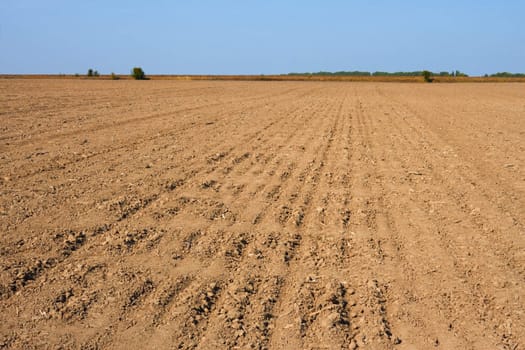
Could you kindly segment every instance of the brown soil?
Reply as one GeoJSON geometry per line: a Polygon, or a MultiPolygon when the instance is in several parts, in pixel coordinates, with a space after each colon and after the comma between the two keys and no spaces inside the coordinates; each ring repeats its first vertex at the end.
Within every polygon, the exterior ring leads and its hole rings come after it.
{"type": "Polygon", "coordinates": [[[431,85],[364,83],[274,82],[25,80],[0,80],[0,316],[0,348],[22,348],[297,349],[345,348],[388,349],[521,349],[525,348],[525,84],[491,84],[431,85]]]}

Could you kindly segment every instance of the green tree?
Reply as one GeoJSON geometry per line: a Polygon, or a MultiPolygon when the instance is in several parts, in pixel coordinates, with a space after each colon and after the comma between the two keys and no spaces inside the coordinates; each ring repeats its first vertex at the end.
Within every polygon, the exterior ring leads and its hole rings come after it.
{"type": "Polygon", "coordinates": [[[93,73],[93,69],[89,68],[91,69],[88,69],[87,77],[88,75],[88,77],[92,77],[94,72],[93,73]]]}
{"type": "Polygon", "coordinates": [[[432,73],[430,71],[426,70],[425,69],[422,73],[423,77],[425,81],[425,82],[429,83],[433,82],[434,78],[432,77],[432,73]]]}
{"type": "Polygon", "coordinates": [[[132,77],[136,80],[145,80],[146,78],[145,74],[141,67],[134,67],[132,70],[132,77]]]}

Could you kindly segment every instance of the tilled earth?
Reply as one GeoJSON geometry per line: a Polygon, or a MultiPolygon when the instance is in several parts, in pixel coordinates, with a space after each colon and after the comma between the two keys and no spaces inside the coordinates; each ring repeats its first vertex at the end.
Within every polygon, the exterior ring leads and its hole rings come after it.
{"type": "Polygon", "coordinates": [[[163,349],[525,349],[525,84],[434,84],[291,82],[219,82],[52,80],[12,80],[0,80],[0,348],[163,349]]]}

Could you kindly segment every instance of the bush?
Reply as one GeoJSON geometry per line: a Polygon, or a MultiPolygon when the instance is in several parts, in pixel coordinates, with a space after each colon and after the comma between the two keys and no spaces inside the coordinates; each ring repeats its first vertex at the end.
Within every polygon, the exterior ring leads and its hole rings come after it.
{"type": "Polygon", "coordinates": [[[119,80],[120,78],[119,76],[112,72],[111,75],[111,79],[114,80],[119,80]]]}
{"type": "Polygon", "coordinates": [[[134,67],[132,70],[131,76],[136,80],[145,80],[146,78],[144,71],[139,67],[134,67]]]}
{"type": "Polygon", "coordinates": [[[434,79],[431,72],[427,70],[424,70],[422,73],[423,77],[425,81],[425,82],[430,83],[434,81],[434,79]]]}
{"type": "Polygon", "coordinates": [[[99,77],[99,72],[96,70],[94,70],[90,68],[89,70],[88,68],[87,76],[90,77],[99,77]]]}

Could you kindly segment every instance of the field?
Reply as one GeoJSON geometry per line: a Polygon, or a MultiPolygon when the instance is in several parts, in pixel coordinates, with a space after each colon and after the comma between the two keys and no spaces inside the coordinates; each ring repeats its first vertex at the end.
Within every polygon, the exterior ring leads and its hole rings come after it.
{"type": "Polygon", "coordinates": [[[143,80],[0,79],[0,348],[164,349],[525,349],[525,83],[414,84],[366,82],[278,82],[143,80]]]}

